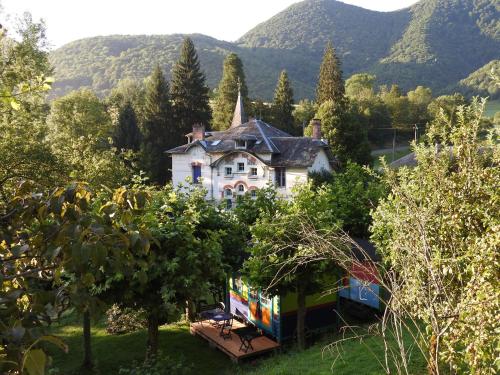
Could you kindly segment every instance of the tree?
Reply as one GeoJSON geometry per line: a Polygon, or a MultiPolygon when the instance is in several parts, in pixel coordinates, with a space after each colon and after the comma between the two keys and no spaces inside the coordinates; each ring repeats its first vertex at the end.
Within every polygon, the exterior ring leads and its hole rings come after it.
{"type": "Polygon", "coordinates": [[[190,38],[185,38],[181,50],[180,58],[173,67],[170,93],[172,102],[175,125],[178,129],[178,143],[181,144],[184,134],[191,132],[193,124],[203,124],[208,125],[211,118],[211,112],[209,104],[208,91],[205,81],[205,77],[200,69],[200,65],[194,45],[190,38]]]}
{"type": "Polygon", "coordinates": [[[460,106],[467,104],[466,100],[460,93],[456,93],[452,95],[443,95],[436,98],[431,101],[428,106],[428,111],[431,118],[434,119],[439,117],[443,111],[447,115],[451,118],[454,118],[457,110],[460,106]]]}
{"type": "Polygon", "coordinates": [[[112,121],[113,125],[116,126],[121,109],[127,104],[131,104],[137,118],[138,127],[142,129],[143,117],[143,112],[145,94],[144,89],[144,85],[142,81],[137,81],[129,78],[118,81],[118,83],[111,91],[105,102],[112,121]]]}
{"type": "Polygon", "coordinates": [[[134,151],[139,151],[141,140],[142,135],[138,126],[138,122],[133,105],[128,101],[119,111],[118,119],[114,133],[114,145],[119,149],[126,149],[134,151]]]}
{"type": "Polygon", "coordinates": [[[353,109],[357,112],[361,125],[368,131],[368,139],[372,142],[383,146],[387,138],[386,133],[380,128],[387,128],[391,126],[391,116],[387,106],[375,92],[373,88],[376,77],[367,73],[353,74],[346,82],[346,92],[353,109]]]}
{"type": "Polygon", "coordinates": [[[134,308],[140,307],[146,310],[148,335],[147,348],[147,357],[154,356],[158,350],[159,340],[158,328],[160,324],[178,317],[180,312],[188,305],[191,312],[194,301],[207,294],[214,280],[220,281],[223,270],[221,237],[225,236],[222,222],[215,207],[205,200],[206,192],[193,185],[185,192],[168,186],[153,193],[151,206],[141,219],[142,226],[149,229],[154,239],[149,252],[138,255],[134,277],[128,280],[118,276],[111,281],[111,292],[119,295],[122,304],[134,308]]]}
{"type": "Polygon", "coordinates": [[[380,92],[380,97],[387,107],[391,115],[392,127],[408,128],[412,128],[413,124],[410,124],[409,119],[409,105],[408,98],[403,95],[398,85],[392,85],[389,91],[386,86],[382,86],[380,92]]]}
{"type": "Polygon", "coordinates": [[[365,98],[370,98],[375,94],[373,89],[376,78],[376,76],[366,73],[359,73],[353,75],[347,79],[345,86],[346,95],[351,99],[361,100],[365,98]]]}
{"type": "Polygon", "coordinates": [[[333,153],[344,165],[348,160],[365,165],[371,163],[370,147],[368,143],[366,129],[362,127],[362,121],[358,117],[358,111],[352,105],[346,109],[345,104],[341,105],[345,108],[339,108],[339,104],[330,100],[323,103],[319,108],[315,117],[321,120],[322,126],[322,134],[327,141],[333,153]]]}
{"type": "Polygon", "coordinates": [[[318,105],[321,105],[327,101],[331,101],[341,109],[345,104],[345,90],[340,61],[337,56],[331,42],[328,42],[324,52],[323,59],[321,64],[316,92],[316,101],[318,105]]]}
{"type": "Polygon", "coordinates": [[[217,90],[217,95],[214,106],[213,113],[213,120],[212,127],[217,130],[225,130],[230,126],[236,103],[239,89],[244,103],[248,109],[248,90],[245,81],[245,75],[243,69],[243,64],[239,57],[233,53],[229,53],[224,61],[222,77],[217,90]]]}
{"type": "Polygon", "coordinates": [[[273,125],[282,130],[290,134],[295,135],[298,133],[294,123],[293,112],[294,107],[293,90],[285,70],[283,70],[280,75],[275,91],[274,100],[272,105],[273,125]]]}
{"type": "Polygon", "coordinates": [[[304,137],[306,128],[310,122],[314,117],[315,113],[317,112],[317,108],[314,102],[304,99],[299,101],[294,110],[293,113],[295,124],[296,129],[301,129],[300,135],[304,137]]]}
{"type": "Polygon", "coordinates": [[[484,104],[475,100],[471,106],[461,106],[452,114],[441,111],[428,130],[426,143],[413,144],[418,165],[410,170],[405,168],[399,171],[386,170],[385,177],[391,193],[375,210],[372,237],[398,285],[392,292],[390,308],[403,319],[412,319],[424,324],[429,374],[452,371],[459,373],[492,374],[497,371],[500,289],[498,272],[500,237],[500,206],[498,198],[498,182],[500,178],[499,160],[498,129],[492,129],[491,137],[480,137],[484,104]]]}
{"type": "Polygon", "coordinates": [[[410,122],[419,125],[425,125],[430,119],[427,109],[432,100],[432,93],[431,89],[421,86],[417,86],[416,89],[407,93],[408,103],[409,101],[410,122]]]}
{"type": "Polygon", "coordinates": [[[0,89],[2,93],[0,103],[0,199],[7,201],[15,191],[15,186],[22,180],[29,180],[47,189],[54,187],[58,179],[62,177],[60,161],[52,152],[46,140],[47,130],[45,123],[47,109],[45,103],[46,92],[50,89],[52,80],[49,76],[52,72],[48,59],[48,54],[45,49],[45,28],[43,23],[34,23],[29,14],[25,14],[17,31],[17,38],[13,39],[4,29],[0,29],[0,89]]]}
{"type": "Polygon", "coordinates": [[[110,116],[103,102],[93,93],[87,90],[82,90],[67,95],[52,102],[48,123],[49,131],[48,138],[53,153],[64,161],[65,183],[71,180],[78,180],[88,182],[95,190],[104,185],[110,188],[115,188],[128,181],[131,176],[131,171],[120,156],[112,146],[110,142],[113,132],[110,116]]]}
{"type": "Polygon", "coordinates": [[[171,160],[165,153],[168,149],[178,146],[177,140],[179,135],[178,130],[173,127],[172,122],[172,110],[169,95],[169,86],[159,66],[156,66],[148,80],[146,87],[145,98],[145,102],[143,110],[143,136],[141,146],[141,164],[153,183],[163,185],[170,178],[171,160]]]}
{"type": "Polygon", "coordinates": [[[312,251],[310,245],[307,241],[307,232],[311,230],[329,230],[340,227],[327,202],[328,198],[326,191],[322,188],[313,190],[310,184],[297,187],[292,201],[279,200],[275,203],[273,212],[263,210],[252,228],[253,245],[250,258],[245,262],[244,271],[253,287],[262,288],[268,295],[283,295],[287,293],[297,293],[297,340],[299,349],[303,350],[305,346],[305,324],[306,310],[305,299],[307,294],[320,290],[325,271],[331,275],[334,270],[334,264],[328,261],[302,264],[298,261],[304,253],[312,251]]]}
{"type": "Polygon", "coordinates": [[[26,369],[30,375],[44,373],[47,356],[38,343],[44,341],[55,344],[66,350],[66,346],[56,337],[44,334],[44,327],[71,305],[86,309],[94,298],[88,294],[91,286],[103,281],[106,276],[119,274],[125,277],[132,277],[133,264],[136,258],[132,256],[132,252],[145,252],[149,246],[149,235],[146,229],[135,226],[133,219],[149,200],[145,192],[120,189],[111,196],[96,198],[87,185],[78,183],[54,190],[50,195],[40,192],[29,183],[21,184],[13,199],[4,207],[0,207],[0,236],[2,287],[0,293],[3,307],[0,311],[0,331],[2,356],[0,366],[2,373],[23,373],[26,369]]]}

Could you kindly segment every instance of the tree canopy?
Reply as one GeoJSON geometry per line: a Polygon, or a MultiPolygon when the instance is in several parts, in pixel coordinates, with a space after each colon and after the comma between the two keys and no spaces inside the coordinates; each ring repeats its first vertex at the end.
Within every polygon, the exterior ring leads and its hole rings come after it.
{"type": "Polygon", "coordinates": [[[295,125],[293,114],[294,106],[293,90],[286,71],[282,71],[279,77],[276,88],[272,108],[273,117],[272,122],[274,126],[290,134],[295,135],[298,133],[295,125]]]}
{"type": "Polygon", "coordinates": [[[213,118],[212,127],[217,130],[225,130],[230,126],[236,103],[238,95],[238,91],[240,91],[244,105],[248,109],[248,91],[245,79],[245,74],[243,70],[243,64],[240,58],[235,53],[231,53],[225,57],[222,76],[218,86],[213,112],[213,118]]]}
{"type": "Polygon", "coordinates": [[[391,309],[404,318],[414,319],[425,324],[426,348],[430,374],[438,374],[440,368],[452,368],[459,373],[494,373],[498,347],[498,312],[500,308],[498,268],[500,239],[499,235],[500,209],[498,197],[499,163],[498,129],[492,129],[491,137],[484,137],[481,118],[484,105],[476,100],[469,106],[460,105],[452,115],[443,110],[428,131],[426,142],[414,145],[417,166],[411,170],[406,168],[397,171],[385,170],[385,179],[390,189],[389,197],[383,200],[375,212],[372,237],[384,259],[394,272],[398,287],[393,290],[391,309]]]}
{"type": "Polygon", "coordinates": [[[172,77],[170,93],[175,121],[179,134],[177,135],[178,143],[181,144],[185,134],[191,132],[193,124],[203,124],[208,127],[211,116],[211,110],[209,105],[208,90],[205,81],[205,77],[201,70],[199,60],[193,42],[190,38],[185,38],[181,50],[180,58],[175,64],[172,70],[172,77]]]}

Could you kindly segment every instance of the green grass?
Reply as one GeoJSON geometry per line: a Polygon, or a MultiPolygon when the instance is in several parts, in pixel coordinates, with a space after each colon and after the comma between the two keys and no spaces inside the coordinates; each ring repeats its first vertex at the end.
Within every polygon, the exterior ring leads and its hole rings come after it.
{"type": "MultiPolygon", "coordinates": [[[[378,337],[371,337],[363,340],[355,339],[345,341],[341,346],[335,347],[327,345],[341,337],[335,336],[318,343],[303,352],[292,352],[275,356],[261,361],[252,369],[248,365],[240,369],[238,374],[253,375],[291,375],[295,374],[306,375],[341,375],[381,375],[385,373],[381,364],[384,360],[383,341],[378,337]]],[[[421,354],[415,351],[409,367],[412,375],[426,374],[425,362],[421,354]]],[[[405,343],[409,344],[408,338],[405,343]]]]}
{"type": "Polygon", "coordinates": [[[380,158],[380,157],[385,156],[385,158],[386,162],[390,164],[393,161],[398,159],[411,153],[411,151],[408,147],[408,149],[402,150],[397,150],[394,154],[394,160],[392,151],[384,152],[384,153],[373,156],[374,163],[373,168],[375,170],[379,169],[381,167],[380,158]]]}
{"type": "Polygon", "coordinates": [[[486,108],[484,114],[485,117],[492,117],[494,116],[496,112],[500,111],[500,99],[495,99],[497,100],[489,100],[487,103],[486,108]]]}
{"type": "MultiPolygon", "coordinates": [[[[160,327],[160,349],[162,353],[172,358],[178,358],[183,357],[186,363],[194,364],[193,374],[231,374],[234,366],[223,353],[209,348],[207,342],[198,337],[191,336],[187,324],[173,324],[160,327]]],[[[94,357],[99,375],[109,375],[118,374],[120,367],[130,367],[133,361],[142,361],[145,355],[146,331],[142,331],[121,335],[108,335],[103,326],[100,324],[92,329],[92,348],[94,357]]],[[[52,333],[62,338],[69,345],[69,352],[66,354],[56,349],[51,349],[54,366],[59,369],[61,375],[74,375],[82,373],[80,367],[83,358],[82,339],[82,328],[78,325],[71,324],[63,326],[56,326],[52,329],[52,333]]]]}
{"type": "MultiPolygon", "coordinates": [[[[326,337],[302,353],[291,349],[284,353],[250,361],[238,366],[233,364],[226,355],[209,347],[206,341],[190,335],[188,326],[184,324],[173,324],[160,327],[160,344],[162,352],[172,358],[184,357],[184,362],[193,364],[193,374],[286,375],[304,374],[317,375],[326,374],[363,375],[376,375],[385,373],[376,358],[383,361],[383,344],[380,338],[368,338],[362,341],[356,340],[346,341],[341,348],[341,356],[335,360],[339,352],[325,349],[329,343],[341,337],[335,336],[326,337]]],[[[141,361],[144,357],[146,331],[116,336],[107,334],[102,324],[98,324],[92,331],[92,348],[99,375],[118,374],[120,367],[129,367],[133,361],[141,361]]],[[[78,324],[71,323],[53,327],[52,332],[65,340],[69,347],[69,353],[65,354],[55,349],[51,350],[54,366],[59,369],[61,375],[82,374],[80,367],[83,355],[82,348],[82,330],[78,324]]],[[[424,359],[419,355],[415,355],[411,366],[414,375],[425,373],[424,359]]]]}

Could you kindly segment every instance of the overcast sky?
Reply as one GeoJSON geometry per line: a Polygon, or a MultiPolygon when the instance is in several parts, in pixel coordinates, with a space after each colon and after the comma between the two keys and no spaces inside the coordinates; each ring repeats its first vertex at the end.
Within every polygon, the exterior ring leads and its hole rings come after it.
{"type": "MultiPolygon", "coordinates": [[[[52,46],[57,47],[74,40],[99,35],[122,34],[161,34],[184,33],[202,33],[222,40],[233,41],[255,26],[297,1],[292,0],[97,0],[0,0],[3,10],[0,23],[5,23],[4,14],[15,15],[29,10],[36,19],[44,19],[47,24],[47,36],[52,46]]],[[[344,0],[344,2],[379,11],[389,11],[403,8],[413,4],[418,0],[344,0]]]]}

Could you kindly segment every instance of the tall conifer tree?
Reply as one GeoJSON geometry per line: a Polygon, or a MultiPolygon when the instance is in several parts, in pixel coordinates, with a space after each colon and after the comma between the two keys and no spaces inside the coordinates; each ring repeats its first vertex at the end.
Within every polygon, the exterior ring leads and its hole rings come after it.
{"type": "Polygon", "coordinates": [[[321,65],[316,93],[316,99],[318,106],[330,100],[341,107],[343,107],[345,103],[345,87],[342,75],[341,64],[330,41],[326,47],[321,65]]]}
{"type": "Polygon", "coordinates": [[[180,58],[173,67],[172,73],[171,90],[170,90],[176,129],[179,128],[178,140],[180,145],[183,139],[183,136],[191,131],[193,124],[201,123],[207,125],[211,117],[211,113],[209,104],[208,89],[205,83],[205,77],[200,68],[200,64],[198,58],[193,42],[190,38],[185,38],[181,50],[180,58]]]}
{"type": "Polygon", "coordinates": [[[222,77],[218,87],[218,92],[213,113],[213,128],[219,130],[225,130],[230,126],[238,94],[238,83],[240,86],[240,90],[244,105],[248,108],[248,90],[246,85],[242,62],[236,54],[231,53],[224,59],[223,72],[222,77]]]}
{"type": "Polygon", "coordinates": [[[141,133],[139,128],[136,114],[131,102],[127,101],[119,111],[118,119],[114,135],[114,142],[117,148],[122,149],[127,149],[135,151],[139,151],[141,140],[141,133]]]}
{"type": "Polygon", "coordinates": [[[286,132],[293,135],[297,132],[294,123],[293,111],[294,107],[293,90],[285,70],[283,70],[280,75],[275,92],[272,109],[273,119],[273,125],[286,132]]]}
{"type": "Polygon", "coordinates": [[[165,153],[165,151],[178,145],[176,139],[176,132],[172,125],[172,112],[169,94],[169,86],[159,66],[157,64],[148,80],[145,91],[145,100],[143,112],[143,137],[141,145],[141,157],[142,167],[151,179],[152,183],[163,184],[170,178],[171,160],[165,153]]]}

